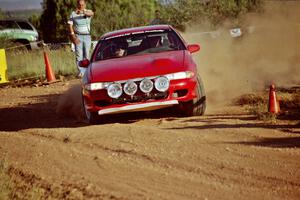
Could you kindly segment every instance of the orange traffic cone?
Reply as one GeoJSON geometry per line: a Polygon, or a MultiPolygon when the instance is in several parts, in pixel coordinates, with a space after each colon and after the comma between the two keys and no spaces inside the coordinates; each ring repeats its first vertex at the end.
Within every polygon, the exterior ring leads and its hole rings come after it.
{"type": "Polygon", "coordinates": [[[52,82],[56,81],[56,79],[52,69],[51,65],[49,61],[48,55],[47,54],[45,50],[44,52],[44,56],[46,71],[46,77],[48,82],[52,82]]]}
{"type": "Polygon", "coordinates": [[[281,111],[280,110],[279,102],[277,101],[275,89],[275,85],[273,83],[270,87],[269,96],[269,106],[268,111],[272,113],[277,114],[281,111]]]}

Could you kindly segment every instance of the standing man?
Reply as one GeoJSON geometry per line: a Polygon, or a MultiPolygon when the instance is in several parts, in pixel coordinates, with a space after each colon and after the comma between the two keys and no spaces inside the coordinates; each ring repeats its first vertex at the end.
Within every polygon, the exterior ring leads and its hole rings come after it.
{"type": "Polygon", "coordinates": [[[155,17],[150,23],[150,25],[155,25],[164,24],[164,23],[160,16],[160,11],[159,10],[155,10],[155,17]]]}
{"type": "Polygon", "coordinates": [[[85,0],[77,0],[77,6],[76,10],[72,12],[68,21],[70,38],[72,42],[75,46],[76,61],[79,72],[78,76],[81,77],[84,75],[86,69],[81,67],[79,67],[79,61],[80,61],[86,58],[89,58],[89,53],[91,46],[91,34],[90,27],[91,19],[94,15],[93,11],[89,10],[86,9],[86,4],[85,0]]]}

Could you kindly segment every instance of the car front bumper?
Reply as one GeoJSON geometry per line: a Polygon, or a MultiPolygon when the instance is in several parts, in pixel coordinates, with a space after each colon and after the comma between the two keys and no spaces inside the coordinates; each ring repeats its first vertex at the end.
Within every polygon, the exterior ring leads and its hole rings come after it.
{"type": "Polygon", "coordinates": [[[108,108],[104,109],[98,111],[98,115],[112,114],[130,112],[147,111],[160,109],[162,108],[169,107],[180,103],[176,100],[169,100],[167,101],[159,101],[144,103],[142,103],[130,105],[121,106],[112,108],[108,108]]]}
{"type": "Polygon", "coordinates": [[[148,111],[160,109],[166,107],[168,107],[192,100],[197,97],[195,90],[197,85],[196,79],[192,78],[191,79],[177,80],[170,82],[170,86],[167,97],[163,99],[153,100],[155,99],[145,100],[140,102],[128,103],[113,104],[105,106],[100,106],[95,103],[100,100],[105,100],[103,99],[109,100],[111,99],[107,94],[106,90],[92,91],[93,92],[83,90],[83,97],[85,101],[85,105],[87,110],[91,112],[95,112],[101,115],[109,114],[130,112],[143,111],[148,111]]]}

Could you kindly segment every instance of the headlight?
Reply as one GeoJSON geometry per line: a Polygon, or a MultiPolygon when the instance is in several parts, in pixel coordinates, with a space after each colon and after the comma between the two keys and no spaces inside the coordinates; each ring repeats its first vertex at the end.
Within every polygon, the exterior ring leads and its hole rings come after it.
{"type": "Polygon", "coordinates": [[[106,88],[109,84],[109,83],[104,82],[102,83],[96,83],[86,84],[84,87],[85,89],[91,91],[98,90],[106,88]]]}
{"type": "Polygon", "coordinates": [[[122,88],[121,84],[117,83],[112,83],[114,84],[110,84],[107,88],[107,92],[108,94],[111,98],[115,98],[115,99],[120,97],[122,94],[122,88]]]}
{"type": "Polygon", "coordinates": [[[185,71],[187,72],[180,72],[172,74],[169,74],[165,76],[170,80],[174,80],[183,79],[190,78],[194,76],[194,73],[190,71],[185,71]]]}
{"type": "Polygon", "coordinates": [[[158,77],[155,81],[155,87],[158,91],[163,92],[167,91],[169,88],[169,82],[168,78],[161,76],[163,77],[158,77]]]}
{"type": "Polygon", "coordinates": [[[124,92],[128,95],[132,96],[133,95],[137,92],[137,85],[136,83],[132,81],[129,81],[125,83],[124,88],[124,92]]]}
{"type": "Polygon", "coordinates": [[[140,87],[141,91],[145,93],[148,93],[152,91],[153,87],[153,82],[149,79],[146,78],[142,80],[139,87],[140,87]]]}

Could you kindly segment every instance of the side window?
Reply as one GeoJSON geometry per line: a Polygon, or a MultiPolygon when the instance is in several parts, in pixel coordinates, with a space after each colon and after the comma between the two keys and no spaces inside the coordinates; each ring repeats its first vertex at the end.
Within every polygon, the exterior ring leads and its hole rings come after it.
{"type": "Polygon", "coordinates": [[[19,29],[18,25],[13,21],[1,21],[0,23],[0,27],[4,29],[19,29]]]}
{"type": "Polygon", "coordinates": [[[19,29],[18,25],[13,21],[6,21],[5,24],[5,28],[12,29],[19,29]]]}
{"type": "Polygon", "coordinates": [[[110,57],[111,57],[112,52],[112,48],[113,46],[111,42],[107,41],[103,41],[101,44],[100,48],[99,48],[97,53],[96,54],[96,60],[104,60],[109,58],[110,57]]]}
{"type": "Polygon", "coordinates": [[[21,28],[22,29],[29,30],[33,30],[32,26],[26,22],[17,22],[17,23],[21,28]]]}
{"type": "Polygon", "coordinates": [[[184,46],[181,41],[177,35],[174,34],[176,33],[170,32],[169,32],[167,36],[168,37],[169,45],[172,49],[176,50],[180,50],[184,49],[184,46]]]}

